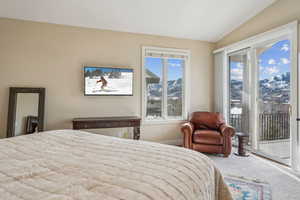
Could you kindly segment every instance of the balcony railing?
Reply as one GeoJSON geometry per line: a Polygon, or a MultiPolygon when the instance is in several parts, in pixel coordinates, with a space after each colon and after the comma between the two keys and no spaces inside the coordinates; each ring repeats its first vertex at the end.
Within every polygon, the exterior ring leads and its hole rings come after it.
{"type": "Polygon", "coordinates": [[[242,115],[240,114],[230,114],[230,125],[234,127],[235,128],[237,132],[242,132],[242,115]]]}
{"type": "MultiPolygon", "coordinates": [[[[259,133],[260,141],[279,140],[285,139],[289,139],[290,137],[290,117],[289,113],[261,113],[263,114],[259,114],[259,133]]],[[[236,114],[231,114],[230,117],[230,124],[237,129],[235,130],[241,132],[242,132],[243,126],[242,122],[248,119],[242,119],[242,115],[236,114]]]]}

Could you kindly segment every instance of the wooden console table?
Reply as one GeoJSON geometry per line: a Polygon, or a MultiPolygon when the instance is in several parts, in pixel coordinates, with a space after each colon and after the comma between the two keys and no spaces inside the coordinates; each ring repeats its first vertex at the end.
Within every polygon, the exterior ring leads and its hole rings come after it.
{"type": "Polygon", "coordinates": [[[141,118],[133,116],[130,116],[126,117],[102,117],[96,118],[98,117],[84,118],[77,118],[73,119],[73,130],[86,129],[109,128],[134,127],[134,134],[133,139],[138,140],[140,139],[140,124],[141,118]]]}

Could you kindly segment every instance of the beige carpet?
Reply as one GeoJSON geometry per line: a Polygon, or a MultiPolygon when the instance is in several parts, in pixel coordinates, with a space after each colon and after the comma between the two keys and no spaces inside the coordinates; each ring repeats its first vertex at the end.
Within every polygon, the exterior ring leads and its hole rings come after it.
{"type": "Polygon", "coordinates": [[[251,157],[239,157],[232,154],[229,158],[225,158],[221,156],[217,155],[207,155],[213,160],[214,160],[217,166],[221,171],[225,175],[229,175],[242,176],[253,179],[257,179],[271,183],[273,200],[300,200],[300,178],[293,175],[289,175],[282,167],[278,166],[278,164],[274,164],[270,161],[261,158],[251,154],[251,157]]]}

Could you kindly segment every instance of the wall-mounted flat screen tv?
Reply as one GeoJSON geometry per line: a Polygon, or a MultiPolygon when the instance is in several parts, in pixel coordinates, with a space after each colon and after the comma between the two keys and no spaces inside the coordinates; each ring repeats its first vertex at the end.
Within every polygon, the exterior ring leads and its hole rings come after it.
{"type": "Polygon", "coordinates": [[[125,68],[104,67],[100,67],[84,66],[84,74],[85,86],[84,91],[86,96],[133,96],[133,69],[125,68]]]}

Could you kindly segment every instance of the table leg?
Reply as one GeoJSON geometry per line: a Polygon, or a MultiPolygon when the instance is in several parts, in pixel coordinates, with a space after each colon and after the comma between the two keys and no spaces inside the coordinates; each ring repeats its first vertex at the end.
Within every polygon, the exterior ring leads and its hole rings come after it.
{"type": "Polygon", "coordinates": [[[134,138],[135,140],[139,140],[140,138],[140,128],[141,127],[138,126],[134,127],[134,131],[133,129],[134,134],[134,138]]]}

